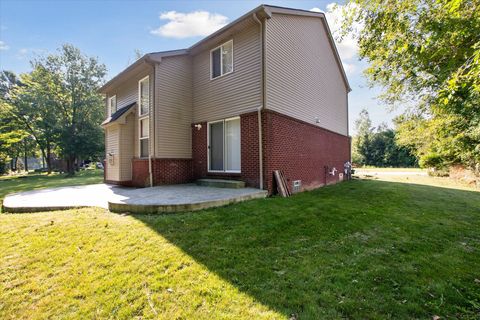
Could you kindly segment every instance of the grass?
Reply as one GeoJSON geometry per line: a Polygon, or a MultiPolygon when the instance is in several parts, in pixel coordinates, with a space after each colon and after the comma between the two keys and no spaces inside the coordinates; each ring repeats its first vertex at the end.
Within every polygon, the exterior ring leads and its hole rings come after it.
{"type": "Polygon", "coordinates": [[[427,171],[425,169],[417,168],[413,168],[409,167],[405,168],[400,168],[380,167],[371,167],[367,166],[365,167],[361,167],[355,168],[355,170],[360,171],[365,171],[384,172],[399,171],[406,172],[410,172],[414,173],[419,172],[423,172],[427,171]]]}
{"type": "Polygon", "coordinates": [[[276,198],[257,200],[201,212],[170,215],[117,215],[97,208],[46,213],[0,215],[0,319],[86,318],[239,319],[394,319],[431,318],[436,315],[445,318],[479,319],[480,312],[480,192],[458,189],[447,180],[410,181],[414,183],[362,179],[344,183],[296,195],[288,199],[276,198]]]}
{"type": "Polygon", "coordinates": [[[14,176],[0,176],[0,200],[4,198],[7,194],[12,193],[31,190],[67,186],[93,184],[103,182],[103,171],[95,169],[96,170],[85,170],[78,172],[75,176],[67,178],[65,174],[53,173],[49,175],[45,173],[34,173],[26,175],[14,176]]]}

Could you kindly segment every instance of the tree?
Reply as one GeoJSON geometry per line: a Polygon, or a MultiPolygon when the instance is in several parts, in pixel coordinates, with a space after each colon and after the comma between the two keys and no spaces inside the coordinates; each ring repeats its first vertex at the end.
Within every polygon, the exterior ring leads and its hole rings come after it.
{"type": "Polygon", "coordinates": [[[31,73],[21,75],[18,83],[11,88],[9,95],[9,102],[12,106],[9,111],[14,121],[32,136],[40,148],[42,155],[46,161],[48,173],[52,172],[51,159],[52,151],[58,138],[58,126],[59,128],[58,116],[52,96],[55,94],[54,88],[50,86],[47,80],[48,76],[42,68],[35,68],[31,73]]]}
{"type": "Polygon", "coordinates": [[[373,131],[371,122],[368,111],[366,109],[362,109],[359,115],[359,117],[355,122],[355,126],[357,134],[352,141],[352,158],[353,162],[358,164],[363,165],[367,164],[371,162],[371,157],[370,142],[372,138],[373,131]]]}
{"type": "Polygon", "coordinates": [[[59,54],[36,60],[32,62],[33,70],[30,74],[23,75],[21,79],[23,85],[15,87],[13,97],[16,108],[15,113],[32,134],[43,150],[49,155],[53,145],[67,162],[67,168],[69,175],[73,175],[75,171],[75,163],[78,157],[90,157],[100,155],[103,151],[103,131],[100,126],[103,116],[103,98],[97,91],[104,80],[107,69],[94,58],[83,55],[80,50],[70,45],[65,45],[59,50],[59,54]]]}
{"type": "Polygon", "coordinates": [[[7,160],[11,162],[11,168],[17,171],[17,160],[23,152],[24,164],[24,169],[28,171],[28,165],[27,158],[36,152],[36,146],[31,136],[24,126],[17,118],[15,114],[15,106],[12,105],[12,92],[15,87],[22,84],[14,72],[6,71],[2,71],[0,75],[0,173],[4,173],[7,160]]]}
{"type": "Polygon", "coordinates": [[[362,165],[370,165],[380,167],[412,167],[417,165],[417,159],[406,146],[397,145],[397,134],[395,130],[388,128],[387,124],[382,124],[376,128],[373,128],[367,109],[363,109],[360,113],[359,118],[355,122],[357,134],[353,139],[353,147],[352,158],[354,163],[362,165]]]}
{"type": "Polygon", "coordinates": [[[370,63],[365,73],[371,85],[378,85],[384,88],[380,97],[384,102],[394,105],[407,102],[413,107],[399,121],[400,143],[416,147],[416,153],[422,157],[426,157],[430,154],[440,155],[442,165],[460,163],[473,168],[480,165],[480,0],[439,1],[435,0],[413,0],[393,1],[371,0],[351,0],[353,4],[345,15],[344,34],[351,31],[356,24],[364,27],[358,32],[359,57],[366,60],[370,63]]]}

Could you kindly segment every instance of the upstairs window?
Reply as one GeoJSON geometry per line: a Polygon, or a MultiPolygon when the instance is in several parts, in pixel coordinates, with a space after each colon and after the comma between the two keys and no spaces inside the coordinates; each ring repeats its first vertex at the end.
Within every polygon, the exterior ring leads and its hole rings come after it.
{"type": "Polygon", "coordinates": [[[231,40],[215,48],[210,52],[211,67],[211,80],[216,78],[233,72],[233,40],[231,40]]]}
{"type": "Polygon", "coordinates": [[[115,95],[108,98],[108,116],[110,116],[114,114],[117,110],[117,108],[116,95],[115,95]]]}
{"type": "Polygon", "coordinates": [[[149,111],[150,99],[149,76],[146,77],[139,81],[139,115],[142,116],[148,115],[149,111]]]}

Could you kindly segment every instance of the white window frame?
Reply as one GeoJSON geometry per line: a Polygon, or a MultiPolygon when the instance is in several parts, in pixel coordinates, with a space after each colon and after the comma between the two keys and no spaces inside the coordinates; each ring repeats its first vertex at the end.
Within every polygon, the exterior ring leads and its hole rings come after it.
{"type": "Polygon", "coordinates": [[[146,157],[142,157],[141,148],[141,144],[142,140],[149,139],[150,129],[149,115],[139,118],[138,125],[138,135],[139,139],[138,141],[139,145],[138,150],[138,157],[141,159],[145,159],[149,157],[150,153],[150,142],[148,142],[148,154],[146,157]],[[142,121],[145,120],[148,122],[149,129],[146,137],[142,137],[142,134],[141,129],[142,131],[141,121],[142,121]]]}
{"type": "MultiPolygon", "coordinates": [[[[234,117],[218,120],[207,122],[207,171],[213,173],[241,173],[241,169],[239,170],[228,170],[224,169],[226,168],[225,162],[226,160],[225,135],[225,123],[229,121],[237,120],[241,120],[239,116],[235,116],[237,117],[234,117]],[[222,138],[223,146],[223,166],[224,170],[211,170],[210,167],[210,124],[219,123],[219,122],[223,122],[223,134],[222,138]]],[[[240,147],[241,145],[241,126],[240,128],[240,147]]],[[[240,169],[241,167],[241,149],[240,151],[240,169]]]]}
{"type": "Polygon", "coordinates": [[[151,92],[149,75],[143,78],[138,81],[138,139],[138,157],[142,159],[148,158],[150,155],[150,141],[148,141],[148,154],[146,157],[142,157],[141,148],[142,140],[149,139],[150,129],[150,124],[149,117],[151,92]],[[142,108],[141,103],[142,103],[141,94],[141,83],[145,81],[146,80],[148,80],[149,94],[148,101],[148,105],[147,112],[143,114],[141,112],[142,108]],[[142,121],[145,120],[148,122],[149,129],[146,137],[142,137],[141,126],[141,121],[142,121]]]}
{"type": "Polygon", "coordinates": [[[115,112],[118,111],[117,106],[117,102],[116,95],[115,95],[108,97],[107,102],[107,110],[108,116],[109,118],[112,114],[112,108],[111,103],[112,99],[115,99],[115,112]]]}
{"type": "Polygon", "coordinates": [[[234,46],[233,39],[227,41],[216,47],[210,50],[210,80],[214,80],[222,77],[226,75],[230,74],[234,72],[234,46]],[[223,60],[222,47],[226,44],[227,44],[231,42],[232,44],[232,70],[226,73],[223,72],[223,60]],[[221,73],[218,77],[213,77],[213,69],[212,56],[212,52],[218,49],[219,47],[220,49],[220,65],[221,73]]]}
{"type": "Polygon", "coordinates": [[[149,115],[150,107],[150,100],[151,94],[150,89],[150,83],[149,76],[146,76],[138,81],[138,113],[139,117],[144,117],[149,115]],[[141,105],[141,83],[145,81],[146,80],[148,80],[149,92],[148,105],[147,112],[144,114],[141,113],[142,110],[141,105]]]}

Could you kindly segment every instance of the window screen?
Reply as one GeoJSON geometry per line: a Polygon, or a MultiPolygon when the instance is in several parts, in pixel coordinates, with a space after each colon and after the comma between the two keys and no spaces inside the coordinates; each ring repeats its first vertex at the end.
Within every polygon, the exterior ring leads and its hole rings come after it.
{"type": "Polygon", "coordinates": [[[212,64],[212,78],[215,78],[221,75],[221,48],[219,48],[211,52],[212,64]]]}

